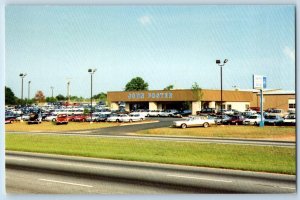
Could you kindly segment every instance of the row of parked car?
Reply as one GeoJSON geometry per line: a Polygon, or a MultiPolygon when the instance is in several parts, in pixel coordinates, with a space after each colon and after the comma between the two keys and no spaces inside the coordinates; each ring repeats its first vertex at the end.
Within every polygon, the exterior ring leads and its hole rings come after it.
{"type": "MultiPolygon", "coordinates": [[[[224,124],[231,125],[229,124],[240,125],[259,125],[261,121],[261,116],[257,114],[254,114],[246,117],[242,115],[218,115],[214,116],[210,115],[190,116],[184,120],[178,121],[173,122],[173,127],[178,127],[185,128],[189,127],[198,126],[209,127],[210,125],[219,124],[224,124]]],[[[296,116],[294,115],[288,115],[283,118],[278,115],[265,115],[267,116],[263,117],[263,121],[265,125],[295,125],[296,123],[296,116]]]]}

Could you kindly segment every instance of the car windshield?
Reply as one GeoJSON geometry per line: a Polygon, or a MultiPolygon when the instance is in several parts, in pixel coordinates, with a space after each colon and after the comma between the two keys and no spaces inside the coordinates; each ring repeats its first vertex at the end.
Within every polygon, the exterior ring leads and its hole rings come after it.
{"type": "Polygon", "coordinates": [[[269,119],[276,119],[276,116],[267,116],[264,118],[269,119]]]}
{"type": "Polygon", "coordinates": [[[252,119],[257,119],[259,117],[257,116],[250,116],[247,118],[252,119]]]}

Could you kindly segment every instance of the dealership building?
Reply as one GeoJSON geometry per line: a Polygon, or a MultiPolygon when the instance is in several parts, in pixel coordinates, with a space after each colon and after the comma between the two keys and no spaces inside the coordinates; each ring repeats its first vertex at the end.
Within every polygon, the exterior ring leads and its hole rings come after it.
{"type": "MultiPolygon", "coordinates": [[[[202,89],[202,94],[200,98],[198,93],[190,89],[180,89],[176,90],[161,90],[139,91],[123,91],[107,92],[107,99],[112,109],[117,110],[121,104],[126,107],[124,108],[129,111],[137,109],[161,110],[170,109],[188,109],[192,110],[192,114],[194,114],[198,111],[204,108],[214,108],[218,110],[221,108],[221,90],[216,90],[202,89]]],[[[222,109],[234,109],[242,111],[252,107],[260,107],[260,94],[258,90],[223,90],[223,104],[222,109]]],[[[263,104],[264,102],[264,109],[272,108],[283,109],[284,111],[295,110],[295,91],[271,90],[266,90],[264,93],[263,104]]]]}

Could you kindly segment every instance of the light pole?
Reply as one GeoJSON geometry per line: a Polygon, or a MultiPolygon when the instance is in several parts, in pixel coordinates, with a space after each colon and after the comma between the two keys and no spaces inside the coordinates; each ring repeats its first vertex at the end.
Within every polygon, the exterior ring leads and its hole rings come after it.
{"type": "Polygon", "coordinates": [[[92,114],[92,77],[94,73],[95,73],[97,69],[88,69],[88,71],[91,75],[91,109],[90,107],[91,111],[90,109],[90,115],[91,119],[90,123],[93,123],[92,114]]]}
{"type": "Polygon", "coordinates": [[[69,105],[70,99],[70,81],[68,81],[67,84],[67,92],[68,100],[67,104],[69,105]]]}
{"type": "Polygon", "coordinates": [[[28,81],[28,102],[30,98],[30,87],[31,81],[28,81]]]}
{"type": "Polygon", "coordinates": [[[19,76],[20,76],[22,80],[21,89],[21,100],[23,100],[23,80],[27,74],[25,73],[20,73],[19,76]]]}
{"type": "Polygon", "coordinates": [[[222,95],[223,97],[222,92],[223,92],[222,89],[223,91],[222,80],[222,68],[225,64],[226,63],[228,62],[228,59],[226,59],[223,61],[223,65],[220,60],[216,60],[216,64],[220,66],[220,70],[221,82],[221,124],[223,124],[223,107],[222,109],[223,103],[223,99],[222,95]]]}
{"type": "Polygon", "coordinates": [[[53,91],[54,87],[52,86],[50,87],[52,91],[52,99],[53,97],[53,91]]]}

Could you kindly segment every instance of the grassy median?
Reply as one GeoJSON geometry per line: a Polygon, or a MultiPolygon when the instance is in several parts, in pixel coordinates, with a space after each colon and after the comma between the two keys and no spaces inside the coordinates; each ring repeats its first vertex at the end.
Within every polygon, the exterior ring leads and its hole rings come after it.
{"type": "Polygon", "coordinates": [[[171,127],[164,128],[160,128],[144,130],[137,132],[138,134],[153,135],[161,135],[184,136],[207,137],[232,138],[258,139],[278,140],[295,141],[296,135],[296,130],[295,126],[266,126],[262,128],[255,126],[243,126],[230,125],[226,126],[214,126],[207,128],[199,127],[183,129],[179,128],[169,128],[171,127]]]}
{"type": "Polygon", "coordinates": [[[70,122],[66,125],[56,125],[55,122],[43,122],[40,124],[34,124],[28,125],[27,122],[16,122],[12,124],[6,124],[5,126],[5,130],[8,131],[19,131],[23,132],[30,131],[76,131],[94,129],[109,127],[114,126],[118,126],[121,124],[119,123],[98,122],[91,123],[87,122],[70,122]]]}
{"type": "Polygon", "coordinates": [[[126,160],[175,164],[197,166],[234,169],[289,174],[295,174],[296,170],[296,163],[295,148],[287,148],[279,147],[240,145],[218,144],[197,143],[189,142],[152,141],[148,141],[133,139],[116,139],[76,136],[46,135],[20,134],[6,133],[6,150],[46,153],[68,155],[126,160]]]}

